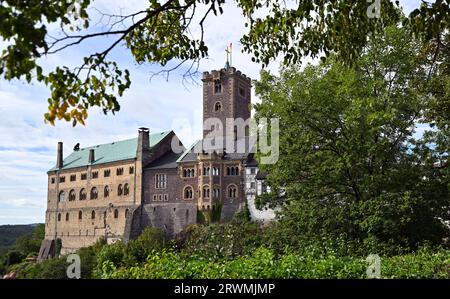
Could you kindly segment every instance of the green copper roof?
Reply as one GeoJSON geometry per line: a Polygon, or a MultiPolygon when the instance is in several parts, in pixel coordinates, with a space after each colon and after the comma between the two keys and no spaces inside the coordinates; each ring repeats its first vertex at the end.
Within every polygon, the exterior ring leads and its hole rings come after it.
{"type": "MultiPolygon", "coordinates": [[[[118,161],[127,160],[136,158],[138,138],[131,139],[119,141],[110,143],[83,148],[77,151],[73,151],[69,156],[64,159],[62,170],[86,166],[91,165],[95,165],[118,161]],[[88,162],[90,149],[95,149],[95,162],[91,164],[88,162]]],[[[150,134],[149,142],[151,148],[159,143],[172,132],[170,131],[165,132],[150,134]]],[[[56,166],[48,171],[53,171],[57,170],[56,166]]]]}

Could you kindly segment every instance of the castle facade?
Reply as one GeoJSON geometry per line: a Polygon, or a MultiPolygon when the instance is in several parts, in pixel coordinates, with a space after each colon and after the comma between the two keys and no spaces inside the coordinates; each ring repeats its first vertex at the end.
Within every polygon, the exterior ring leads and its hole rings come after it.
{"type": "MultiPolygon", "coordinates": [[[[220,70],[203,73],[203,111],[204,125],[203,138],[188,148],[184,147],[173,131],[153,133],[146,128],[139,128],[137,138],[81,148],[78,144],[67,158],[63,158],[63,143],[58,143],[57,164],[48,171],[48,193],[45,226],[45,239],[41,247],[39,258],[44,260],[54,253],[56,239],[61,240],[61,253],[65,254],[95,243],[101,236],[109,242],[120,240],[127,241],[138,236],[148,226],[160,228],[170,238],[189,225],[199,221],[212,222],[227,222],[248,203],[252,205],[256,194],[262,192],[265,178],[263,174],[258,174],[257,164],[251,152],[252,145],[247,131],[241,136],[237,134],[238,127],[227,129],[225,125],[229,119],[250,119],[251,91],[251,80],[232,66],[220,70]],[[224,146],[231,143],[236,148],[245,148],[239,151],[230,151],[224,146]]],[[[273,219],[273,213],[256,210],[250,206],[252,218],[261,221],[273,219]]]]}

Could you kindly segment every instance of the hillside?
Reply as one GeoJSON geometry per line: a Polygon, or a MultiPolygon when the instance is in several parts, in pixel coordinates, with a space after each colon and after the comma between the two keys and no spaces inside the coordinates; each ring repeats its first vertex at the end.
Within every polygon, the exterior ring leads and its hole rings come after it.
{"type": "Polygon", "coordinates": [[[37,225],[38,224],[31,224],[27,225],[0,225],[0,251],[1,251],[7,247],[13,245],[17,238],[18,239],[20,236],[24,235],[31,234],[33,230],[37,225]]]}

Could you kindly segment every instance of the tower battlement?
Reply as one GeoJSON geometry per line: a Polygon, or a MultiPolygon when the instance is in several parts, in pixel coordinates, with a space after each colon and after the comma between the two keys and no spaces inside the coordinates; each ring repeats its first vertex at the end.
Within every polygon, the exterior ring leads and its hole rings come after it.
{"type": "Polygon", "coordinates": [[[251,78],[247,76],[240,71],[238,70],[234,67],[229,67],[228,69],[224,68],[223,68],[219,70],[214,70],[210,72],[207,71],[203,72],[203,75],[202,82],[218,79],[222,76],[237,76],[241,78],[242,80],[247,81],[250,85],[251,83],[251,78]]]}

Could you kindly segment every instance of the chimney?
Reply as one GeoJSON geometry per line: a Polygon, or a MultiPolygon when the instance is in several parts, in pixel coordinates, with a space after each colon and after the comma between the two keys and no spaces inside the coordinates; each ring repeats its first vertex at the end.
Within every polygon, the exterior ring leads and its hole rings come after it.
{"type": "Polygon", "coordinates": [[[63,167],[63,142],[58,142],[57,157],[57,161],[56,166],[59,170],[60,169],[63,167]]]}
{"type": "Polygon", "coordinates": [[[95,153],[94,149],[90,149],[89,152],[89,163],[91,164],[95,162],[95,153]]]}
{"type": "Polygon", "coordinates": [[[139,128],[138,133],[137,155],[137,159],[143,161],[146,155],[149,151],[150,150],[149,139],[150,132],[148,128],[141,127],[143,128],[139,128]]]}

